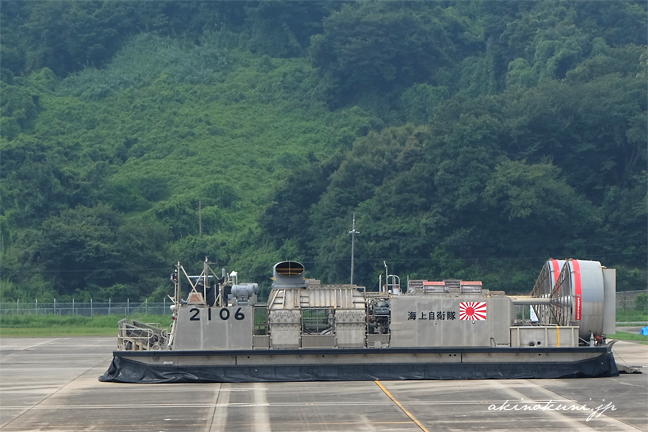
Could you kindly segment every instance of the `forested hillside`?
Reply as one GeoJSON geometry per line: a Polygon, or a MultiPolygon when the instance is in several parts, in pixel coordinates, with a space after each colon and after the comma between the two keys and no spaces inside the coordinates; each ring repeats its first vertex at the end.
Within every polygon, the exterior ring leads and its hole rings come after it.
{"type": "Polygon", "coordinates": [[[0,236],[1,266],[0,299],[160,299],[172,289],[167,278],[175,261],[197,271],[205,257],[268,290],[272,264],[285,258],[304,262],[309,276],[333,283],[349,283],[352,213],[356,213],[355,282],[374,290],[384,262],[400,277],[482,279],[487,289],[529,293],[543,262],[550,257],[591,259],[618,270],[618,290],[645,289],[647,270],[647,121],[648,15],[645,1],[490,1],[350,2],[328,1],[196,2],[9,1],[1,1],[0,236]]]}

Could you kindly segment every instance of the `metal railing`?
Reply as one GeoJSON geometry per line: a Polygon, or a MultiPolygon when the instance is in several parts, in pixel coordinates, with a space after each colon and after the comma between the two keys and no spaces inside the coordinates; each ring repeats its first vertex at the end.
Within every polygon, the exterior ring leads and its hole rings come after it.
{"type": "Polygon", "coordinates": [[[167,329],[162,329],[159,323],[144,323],[134,320],[129,323],[125,318],[118,323],[118,350],[155,350],[166,349],[166,345],[168,340],[168,334],[167,329]]]}
{"type": "Polygon", "coordinates": [[[10,316],[11,315],[43,315],[52,314],[64,316],[70,315],[75,316],[112,315],[110,314],[123,315],[128,315],[138,313],[142,313],[158,315],[164,315],[171,314],[170,307],[172,302],[165,299],[161,302],[132,302],[128,300],[125,302],[112,302],[111,300],[98,302],[93,301],[87,302],[59,302],[55,301],[49,302],[40,302],[36,300],[33,302],[24,302],[20,301],[12,302],[0,302],[0,315],[10,316]]]}

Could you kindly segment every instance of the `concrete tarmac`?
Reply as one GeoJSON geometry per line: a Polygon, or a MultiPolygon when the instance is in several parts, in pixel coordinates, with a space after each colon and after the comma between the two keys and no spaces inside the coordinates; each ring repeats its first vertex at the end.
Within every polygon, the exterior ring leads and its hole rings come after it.
{"type": "Polygon", "coordinates": [[[97,379],[109,366],[117,338],[0,338],[0,431],[331,431],[509,431],[532,430],[604,431],[648,431],[648,345],[618,341],[613,350],[618,363],[643,367],[645,374],[625,374],[613,378],[541,380],[327,382],[299,383],[201,384],[135,384],[101,383],[97,379]]]}

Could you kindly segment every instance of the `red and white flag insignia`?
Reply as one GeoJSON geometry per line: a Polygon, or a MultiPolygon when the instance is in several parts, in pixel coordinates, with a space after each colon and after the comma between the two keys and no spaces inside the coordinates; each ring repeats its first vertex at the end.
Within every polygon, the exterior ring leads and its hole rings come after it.
{"type": "Polygon", "coordinates": [[[487,302],[460,302],[460,320],[469,320],[473,321],[482,320],[486,320],[487,314],[487,302]]]}

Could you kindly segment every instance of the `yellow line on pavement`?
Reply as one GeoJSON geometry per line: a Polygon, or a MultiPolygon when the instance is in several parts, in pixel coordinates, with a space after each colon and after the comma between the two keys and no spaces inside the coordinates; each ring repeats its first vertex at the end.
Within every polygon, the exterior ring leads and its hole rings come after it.
{"type": "Polygon", "coordinates": [[[395,403],[396,403],[401,410],[417,425],[425,432],[429,432],[429,430],[422,425],[410,412],[406,410],[400,402],[394,398],[391,394],[379,381],[374,381],[390,399],[395,403]]]}

